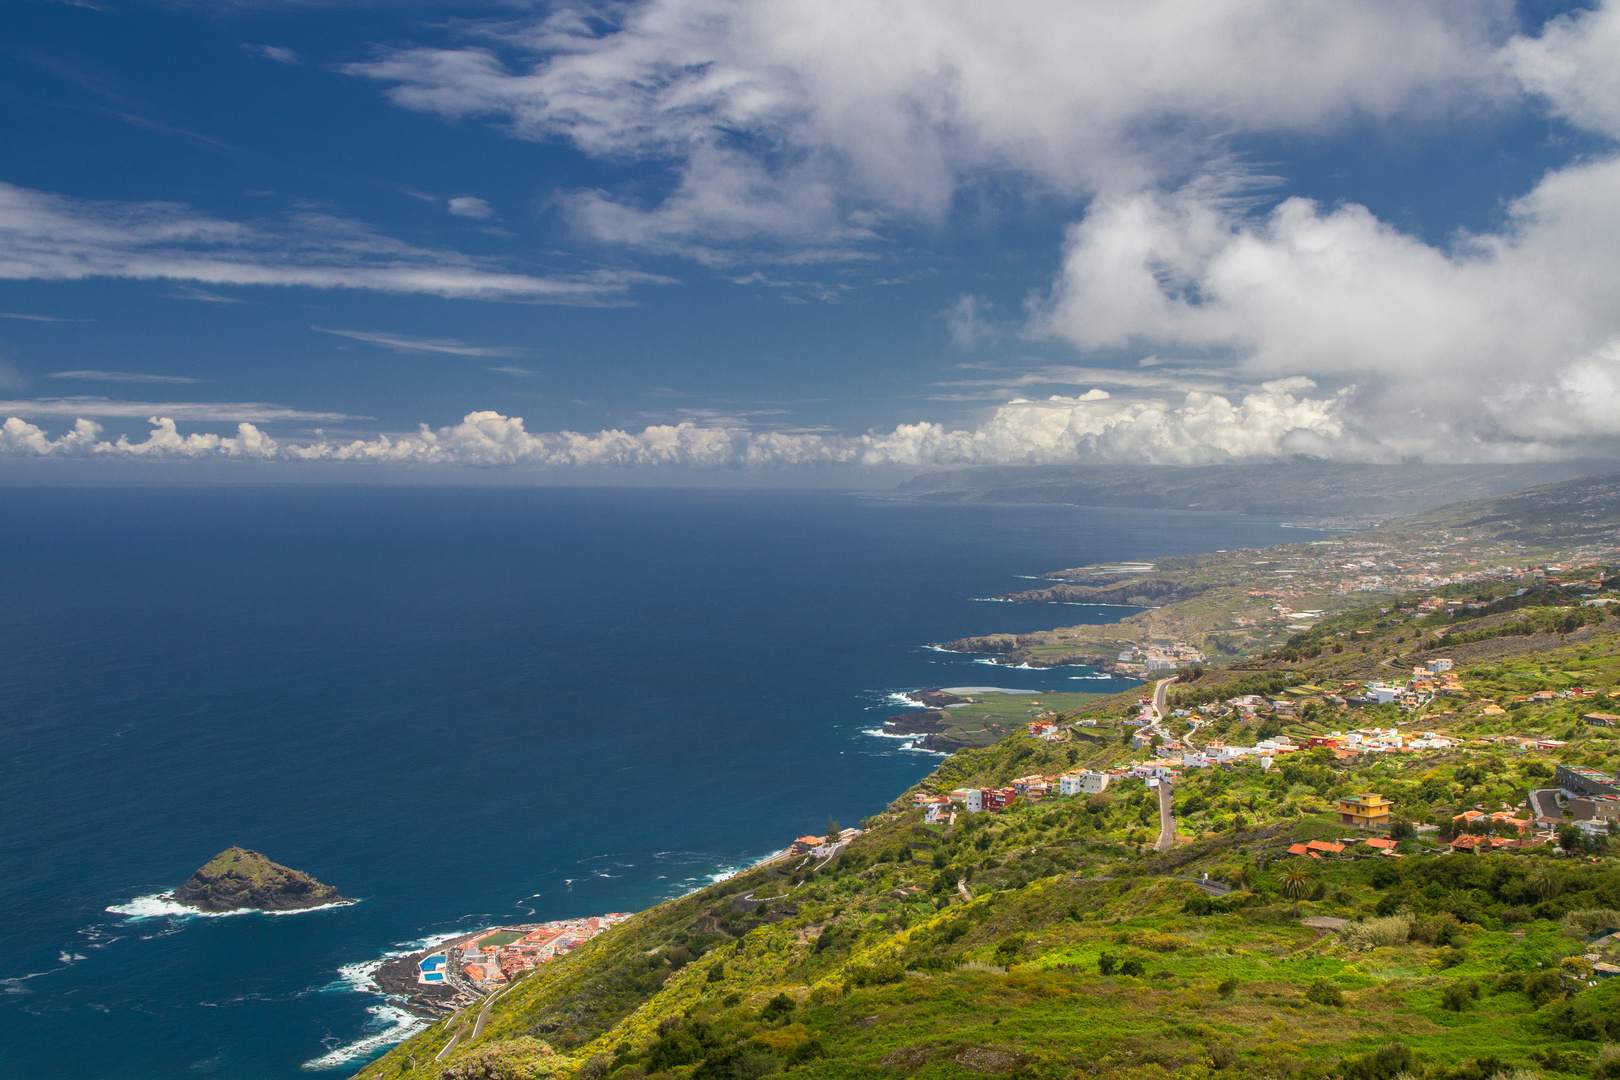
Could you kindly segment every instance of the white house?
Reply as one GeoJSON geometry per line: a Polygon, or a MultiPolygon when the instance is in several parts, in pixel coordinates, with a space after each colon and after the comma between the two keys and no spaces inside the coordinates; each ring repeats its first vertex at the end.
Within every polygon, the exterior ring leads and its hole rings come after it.
{"type": "Polygon", "coordinates": [[[1448,658],[1442,658],[1428,661],[1426,665],[1427,669],[1430,673],[1439,673],[1449,671],[1453,669],[1453,660],[1448,658]]]}
{"type": "Polygon", "coordinates": [[[1107,786],[1110,779],[1107,773],[1086,771],[1076,774],[1067,775],[1059,777],[1059,794],[1066,796],[1101,793],[1107,786]]]}
{"type": "Polygon", "coordinates": [[[975,788],[954,789],[950,794],[951,801],[962,803],[967,813],[977,813],[982,811],[982,790],[975,788]]]}

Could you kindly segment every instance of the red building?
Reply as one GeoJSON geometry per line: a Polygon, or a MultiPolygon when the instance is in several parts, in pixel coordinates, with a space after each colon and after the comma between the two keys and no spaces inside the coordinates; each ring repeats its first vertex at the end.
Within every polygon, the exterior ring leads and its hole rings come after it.
{"type": "Polygon", "coordinates": [[[1011,788],[984,788],[981,793],[981,804],[983,809],[987,811],[997,811],[1009,808],[1016,800],[1018,794],[1011,788]]]}

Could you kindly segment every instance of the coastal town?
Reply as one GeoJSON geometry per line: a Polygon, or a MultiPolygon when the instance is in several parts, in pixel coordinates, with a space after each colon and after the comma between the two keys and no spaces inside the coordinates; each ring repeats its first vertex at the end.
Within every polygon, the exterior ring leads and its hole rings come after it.
{"type": "Polygon", "coordinates": [[[414,1012],[428,1017],[464,1008],[539,966],[568,954],[599,934],[631,917],[631,913],[611,913],[600,916],[485,928],[433,946],[425,951],[388,959],[371,977],[383,994],[406,999],[414,1012]]]}

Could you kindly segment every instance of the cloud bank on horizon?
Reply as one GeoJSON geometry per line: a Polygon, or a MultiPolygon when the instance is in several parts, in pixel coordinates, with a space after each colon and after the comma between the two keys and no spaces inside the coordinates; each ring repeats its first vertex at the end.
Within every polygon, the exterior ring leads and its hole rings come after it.
{"type": "MultiPolygon", "coordinates": [[[[740,267],[870,265],[909,230],[946,230],[961,206],[991,187],[1075,207],[1065,230],[1049,239],[1057,269],[1014,322],[991,326],[986,302],[964,293],[941,316],[963,349],[996,333],[1069,350],[1085,375],[1032,377],[1008,367],[979,373],[998,403],[966,425],[903,417],[863,435],[690,420],[623,430],[530,432],[511,411],[473,410],[458,424],[339,441],[313,434],[269,436],[244,415],[234,435],[178,432],[178,411],[82,412],[72,430],[54,435],[32,421],[65,414],[60,398],[0,403],[0,453],[206,456],[487,465],[761,467],[819,464],[932,466],[1103,461],[1196,464],[1300,454],[1343,460],[1513,461],[1620,452],[1620,0],[1609,0],[1524,28],[1507,0],[1462,5],[1416,0],[1112,0],[1084,5],[1038,0],[1007,6],[901,0],[881,7],[834,0],[739,5],[710,0],[646,0],[460,20],[449,42],[386,48],[336,67],[410,113],[493,127],[514,141],[566,145],[588,159],[661,169],[665,184],[557,189],[548,198],[581,244],[736,274],[740,267]],[[1573,148],[1527,190],[1503,193],[1498,225],[1429,241],[1357,204],[1266,198],[1267,182],[1234,140],[1340,137],[1388,124],[1470,125],[1526,114],[1560,126],[1573,148]],[[93,417],[151,415],[145,440],[107,439],[93,417]],[[1068,393],[1033,395],[1021,386],[1067,382],[1068,393]]],[[[392,238],[360,222],[309,209],[246,223],[172,203],[91,201],[0,184],[0,280],[144,278],[222,285],[366,290],[468,301],[604,305],[671,278],[626,268],[551,275],[392,238]]],[[[393,350],[496,357],[513,353],[452,338],[318,328],[393,350]]],[[[472,222],[497,219],[486,199],[457,194],[447,213],[472,222]]]]}

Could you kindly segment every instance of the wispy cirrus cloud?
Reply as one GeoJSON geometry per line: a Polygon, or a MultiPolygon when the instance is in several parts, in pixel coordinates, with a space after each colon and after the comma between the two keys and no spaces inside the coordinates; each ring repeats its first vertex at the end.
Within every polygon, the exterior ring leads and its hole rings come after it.
{"type": "Polygon", "coordinates": [[[393,349],[397,351],[436,353],[461,356],[498,358],[519,355],[519,350],[504,347],[477,345],[454,339],[434,339],[384,332],[361,331],[312,326],[316,331],[393,349]]]}
{"type": "Polygon", "coordinates": [[[59,379],[70,379],[92,381],[173,384],[194,384],[204,381],[191,377],[143,373],[94,370],[69,370],[50,373],[47,377],[59,379]]]}
{"type": "Polygon", "coordinates": [[[181,421],[270,423],[275,422],[327,422],[366,419],[344,413],[303,410],[276,404],[257,402],[159,402],[125,401],[93,396],[66,396],[0,401],[0,414],[18,418],[35,417],[54,417],[145,418],[159,416],[181,421]]]}
{"type": "Polygon", "coordinates": [[[265,286],[353,289],[465,299],[596,306],[623,302],[632,285],[670,282],[668,278],[622,269],[543,275],[512,272],[489,260],[440,249],[423,248],[380,234],[360,222],[303,209],[263,223],[224,220],[177,203],[126,203],[79,200],[0,183],[0,280],[78,280],[101,277],[189,282],[204,285],[265,286]]]}
{"type": "Polygon", "coordinates": [[[90,322],[95,320],[86,318],[70,318],[13,312],[0,312],[0,317],[13,320],[58,323],[90,322]]]}

